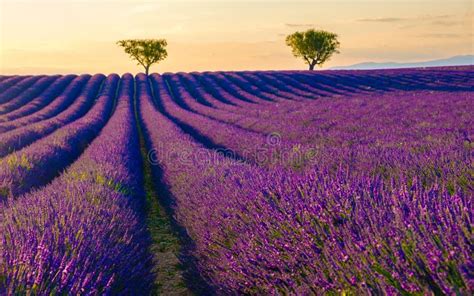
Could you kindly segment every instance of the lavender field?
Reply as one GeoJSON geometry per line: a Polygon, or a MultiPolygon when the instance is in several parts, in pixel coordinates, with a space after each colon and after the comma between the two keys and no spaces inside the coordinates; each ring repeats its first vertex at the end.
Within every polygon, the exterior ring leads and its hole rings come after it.
{"type": "Polygon", "coordinates": [[[474,66],[407,70],[219,72],[131,75],[0,76],[0,295],[21,294],[44,295],[56,294],[87,295],[105,294],[148,295],[472,295],[474,291],[474,66]]]}

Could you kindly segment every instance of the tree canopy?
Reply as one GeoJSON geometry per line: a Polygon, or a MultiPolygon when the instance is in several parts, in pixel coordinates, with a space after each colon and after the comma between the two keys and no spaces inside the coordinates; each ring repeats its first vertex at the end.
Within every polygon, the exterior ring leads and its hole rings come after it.
{"type": "Polygon", "coordinates": [[[296,32],[286,37],[286,44],[292,48],[293,55],[296,57],[302,57],[309,66],[309,70],[313,70],[316,65],[320,66],[331,58],[334,53],[339,53],[338,49],[340,45],[337,34],[321,30],[310,29],[304,32],[296,32]]]}
{"type": "Polygon", "coordinates": [[[121,40],[117,42],[118,45],[124,48],[125,52],[130,55],[130,57],[138,62],[138,65],[142,65],[144,67],[146,75],[148,75],[151,65],[165,59],[167,56],[167,49],[166,51],[167,41],[164,39],[130,39],[128,40],[121,40]]]}

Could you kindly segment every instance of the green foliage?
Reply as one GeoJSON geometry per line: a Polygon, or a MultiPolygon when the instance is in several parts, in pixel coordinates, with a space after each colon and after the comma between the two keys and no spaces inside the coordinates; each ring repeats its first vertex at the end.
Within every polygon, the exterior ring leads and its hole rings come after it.
{"type": "Polygon", "coordinates": [[[132,39],[128,40],[121,40],[117,42],[118,45],[124,48],[125,52],[130,55],[130,57],[138,62],[138,65],[142,65],[145,69],[146,76],[148,75],[151,65],[165,59],[168,55],[166,50],[167,42],[165,39],[132,39]]]}
{"type": "Polygon", "coordinates": [[[309,66],[309,70],[313,70],[316,65],[320,66],[331,58],[334,53],[339,53],[338,48],[339,50],[340,45],[337,34],[321,30],[310,29],[304,32],[296,32],[286,37],[286,44],[292,48],[293,55],[296,57],[302,57],[309,66]]]}

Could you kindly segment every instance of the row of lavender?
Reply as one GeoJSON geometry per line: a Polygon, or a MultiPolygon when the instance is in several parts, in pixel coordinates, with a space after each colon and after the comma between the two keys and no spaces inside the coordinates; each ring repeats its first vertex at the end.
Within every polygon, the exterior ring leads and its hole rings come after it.
{"type": "MultiPolygon", "coordinates": [[[[288,120],[288,112],[292,110],[305,111],[300,108],[305,107],[309,99],[332,96],[333,97],[358,93],[403,89],[446,90],[461,90],[470,91],[473,78],[472,69],[468,68],[458,71],[448,68],[443,70],[411,71],[386,71],[328,72],[316,75],[303,72],[246,72],[234,73],[230,72],[195,74],[179,74],[179,80],[185,86],[190,86],[194,97],[201,103],[218,107],[229,108],[235,113],[239,114],[239,120],[257,117],[278,115],[283,116],[288,120]],[[296,107],[294,101],[304,101],[296,107]],[[273,102],[277,102],[278,109],[274,108],[273,102]],[[436,81],[430,81],[432,77],[436,77],[436,81]]],[[[0,82],[0,89],[5,89],[0,98],[0,109],[11,110],[12,106],[8,107],[8,103],[16,106],[28,101],[32,91],[40,92],[41,85],[45,86],[48,81],[58,77],[35,77],[12,77],[0,82]]],[[[27,105],[41,105],[50,102],[44,99],[36,98],[27,105]]],[[[309,111],[298,115],[300,118],[312,115],[309,111]]],[[[13,119],[0,115],[1,122],[13,119]]],[[[278,116],[275,120],[282,120],[278,116]]]]}
{"type": "MultiPolygon", "coordinates": [[[[7,155],[0,159],[0,200],[14,197],[27,192],[36,187],[44,185],[50,181],[63,169],[77,158],[87,146],[91,140],[95,138],[111,113],[113,106],[113,98],[119,78],[115,75],[111,75],[107,79],[103,92],[89,111],[82,118],[80,113],[85,113],[88,109],[79,111],[73,107],[55,118],[15,130],[18,131],[12,141],[5,141],[1,146],[6,148],[0,155],[7,155]],[[22,149],[18,149],[19,146],[25,146],[31,142],[35,143],[22,149]],[[61,117],[65,120],[65,125],[61,127],[61,117]],[[9,154],[7,149],[19,150],[9,154]],[[66,121],[72,121],[68,125],[66,121]],[[51,130],[57,130],[50,134],[51,130]],[[42,137],[45,133],[48,136],[42,137]]],[[[91,105],[96,98],[96,90],[85,89],[86,95],[76,101],[82,105],[88,101],[91,105]]],[[[96,89],[103,76],[90,86],[96,89]]],[[[8,133],[0,136],[4,139],[10,139],[8,133]]]]}
{"type": "MultiPolygon", "coordinates": [[[[17,122],[13,123],[15,121],[6,122],[6,125],[15,125],[15,129],[0,135],[2,142],[0,146],[0,158],[24,147],[62,127],[69,123],[73,122],[84,115],[90,108],[97,97],[98,90],[105,76],[101,75],[96,75],[84,88],[78,98],[76,93],[80,88],[80,83],[71,83],[68,87],[71,92],[67,92],[63,98],[68,101],[65,105],[67,109],[52,118],[44,120],[39,119],[42,115],[51,110],[55,110],[54,113],[60,112],[60,108],[51,109],[56,106],[53,104],[30,116],[20,118],[17,122]],[[25,120],[28,121],[32,117],[35,122],[25,126],[25,120]]],[[[55,103],[61,102],[62,97],[57,99],[55,103]]]]}
{"type": "MultiPolygon", "coordinates": [[[[23,164],[28,166],[24,173],[15,175],[10,185],[15,189],[9,192],[9,199],[2,207],[0,230],[0,274],[0,290],[7,294],[28,293],[43,295],[54,293],[80,294],[143,293],[149,290],[151,279],[148,245],[149,240],[143,220],[142,207],[143,188],[140,168],[142,163],[133,105],[134,83],[133,75],[126,75],[119,81],[118,76],[112,75],[107,78],[102,94],[89,112],[83,117],[47,137],[16,153],[23,164]],[[49,185],[24,195],[20,195],[28,185],[30,190],[40,185],[35,176],[40,176],[41,183],[54,172],[63,169],[101,130],[100,134],[71,166],[49,185]],[[114,115],[107,121],[115,101],[115,93],[120,82],[119,90],[114,115]]],[[[2,167],[1,173],[10,173],[12,168],[2,167]]]]}
{"type": "MultiPolygon", "coordinates": [[[[351,174],[380,175],[388,180],[402,176],[409,178],[416,176],[426,185],[442,181],[452,190],[457,185],[468,191],[472,191],[470,168],[471,148],[474,120],[470,112],[474,107],[472,93],[464,90],[456,92],[434,92],[421,91],[353,94],[349,101],[347,97],[313,100],[305,104],[306,110],[290,113],[287,119],[279,115],[280,119],[250,119],[251,115],[246,117],[212,104],[220,96],[225,96],[229,101],[237,99],[224,91],[212,94],[199,90],[199,85],[190,79],[186,82],[177,75],[154,76],[158,88],[169,88],[174,99],[163,98],[160,102],[165,112],[179,124],[193,126],[192,132],[219,146],[230,149],[227,153],[239,156],[252,163],[264,166],[278,165],[300,169],[317,166],[333,171],[344,165],[351,174]],[[296,114],[294,120],[290,120],[291,114],[296,114]]],[[[273,109],[267,106],[267,110],[277,110],[281,107],[273,104],[273,109]]],[[[459,87],[468,89],[469,82],[459,87]]],[[[471,70],[466,76],[473,75],[471,70]]]]}
{"type": "MultiPolygon", "coordinates": [[[[346,143],[359,138],[337,133],[320,136],[338,147],[328,153],[328,146],[324,146],[317,162],[310,162],[303,174],[257,161],[257,148],[266,147],[274,153],[277,149],[295,148],[292,141],[281,142],[276,149],[262,135],[237,126],[228,118],[228,110],[219,109],[193,85],[187,87],[179,77],[172,75],[153,75],[149,83],[143,75],[138,78],[142,117],[154,148],[153,159],[164,171],[162,183],[166,184],[176,202],[175,208],[178,221],[184,225],[196,243],[196,252],[202,272],[220,292],[300,294],[331,292],[340,293],[408,294],[413,293],[467,293],[473,289],[472,232],[473,197],[472,178],[472,116],[469,112],[472,106],[472,79],[460,85],[456,94],[443,89],[438,93],[415,91],[370,95],[364,100],[359,97],[345,98],[352,111],[360,117],[383,107],[380,120],[370,116],[362,121],[373,141],[379,141],[377,150],[368,152],[353,143],[346,148],[346,143]],[[422,116],[422,110],[432,108],[436,116],[422,116]],[[429,125],[429,129],[419,130],[416,124],[429,125]],[[231,154],[222,153],[221,148],[230,148],[231,154]],[[401,162],[397,170],[387,171],[401,162]],[[445,107],[451,103],[452,113],[445,107]],[[423,173],[430,174],[429,183],[423,173]]],[[[327,117],[333,116],[333,123],[337,128],[345,123],[338,111],[343,103],[335,99],[333,104],[324,101],[322,108],[330,108],[327,117]]],[[[455,75],[472,77],[472,69],[455,75]]],[[[261,125],[271,124],[262,119],[261,125]]]]}
{"type": "MultiPolygon", "coordinates": [[[[345,100],[333,97],[322,100],[306,100],[298,105],[290,100],[278,101],[278,104],[269,104],[239,103],[239,95],[246,94],[248,98],[251,93],[242,91],[239,93],[228,91],[209,81],[208,74],[200,75],[182,74],[178,75],[168,75],[171,86],[185,88],[195,100],[182,99],[180,103],[187,109],[218,119],[230,121],[242,128],[260,130],[267,128],[276,128],[283,131],[285,136],[301,137],[301,134],[291,135],[291,127],[305,128],[301,132],[309,133],[308,128],[313,128],[318,126],[311,123],[320,116],[322,111],[330,107],[334,100],[339,101],[339,107],[344,107],[345,100]],[[260,121],[263,116],[266,121],[260,121]],[[222,112],[216,113],[217,109],[222,112]],[[201,83],[202,79],[206,83],[201,83]],[[320,104],[325,104],[324,108],[320,104]]],[[[319,97],[315,94],[318,88],[313,85],[298,83],[296,89],[299,96],[313,99],[319,97]]],[[[469,93],[469,85],[473,83],[474,75],[473,71],[464,71],[465,79],[458,85],[459,89],[458,93],[469,93]]],[[[374,91],[362,91],[356,92],[354,88],[352,95],[357,95],[361,98],[370,97],[366,102],[355,101],[364,104],[376,103],[378,108],[384,104],[372,99],[374,91]]],[[[280,95],[288,85],[290,79],[295,83],[295,79],[288,77],[284,80],[279,77],[281,81],[277,88],[272,91],[280,95]]],[[[223,76],[214,73],[216,77],[223,76]]]]}

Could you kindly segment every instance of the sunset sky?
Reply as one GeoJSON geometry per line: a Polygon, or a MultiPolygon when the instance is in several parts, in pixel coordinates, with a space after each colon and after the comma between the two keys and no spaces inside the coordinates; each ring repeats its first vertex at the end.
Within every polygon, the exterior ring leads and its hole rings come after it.
{"type": "Polygon", "coordinates": [[[221,0],[217,1],[193,0],[182,1],[100,0],[45,1],[37,0],[0,0],[0,74],[79,73],[111,73],[136,72],[140,70],[115,43],[118,39],[131,38],[167,38],[169,58],[153,68],[152,71],[165,72],[216,70],[273,69],[306,69],[304,62],[294,58],[284,41],[285,36],[295,31],[313,28],[329,30],[340,34],[341,54],[334,57],[325,67],[345,65],[368,61],[392,61],[405,62],[429,60],[464,54],[473,54],[473,10],[472,1],[456,0],[437,1],[433,0],[415,1],[403,0],[334,0],[290,1],[286,0],[232,1],[221,0]]]}

